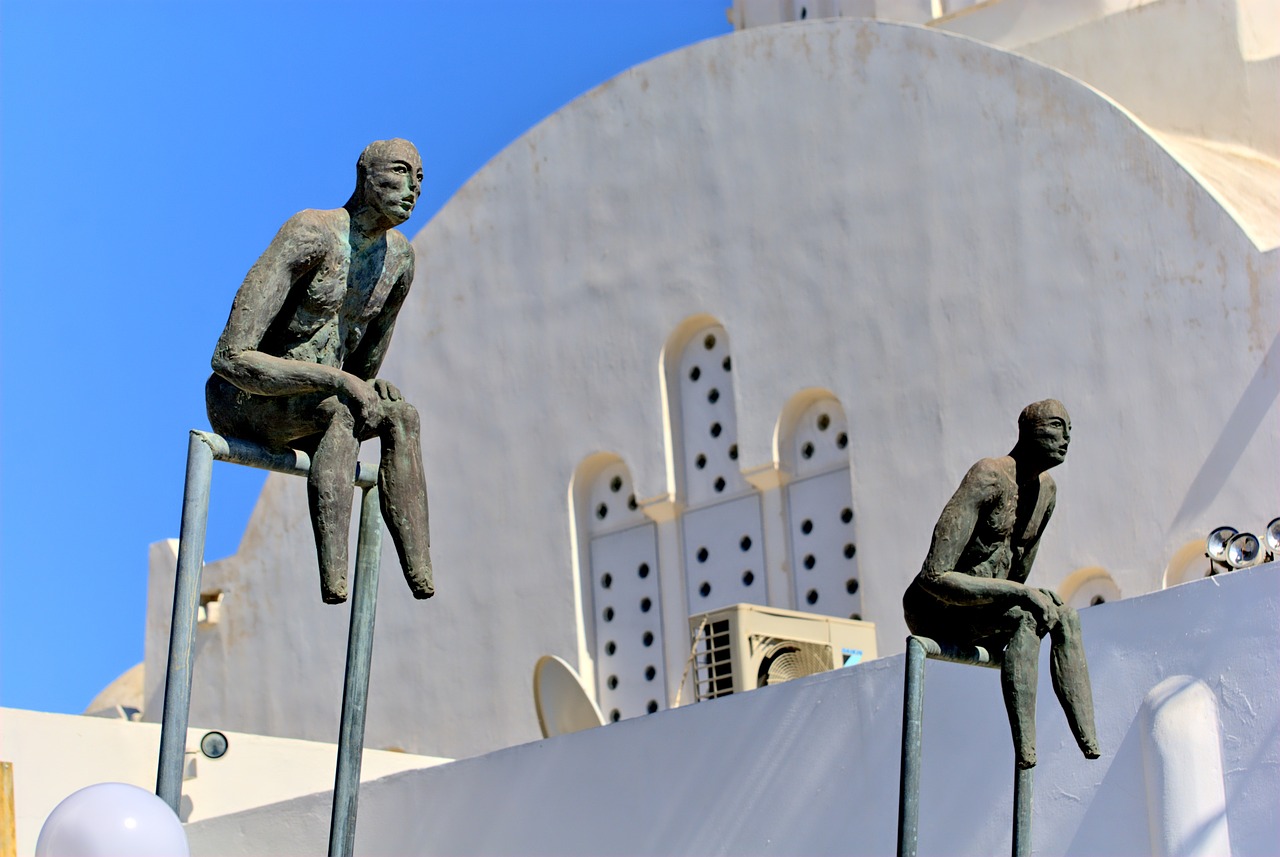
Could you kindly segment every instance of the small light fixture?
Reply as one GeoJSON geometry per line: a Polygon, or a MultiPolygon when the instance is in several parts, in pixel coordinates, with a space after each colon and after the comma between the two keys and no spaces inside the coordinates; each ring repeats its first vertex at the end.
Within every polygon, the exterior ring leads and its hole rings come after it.
{"type": "Polygon", "coordinates": [[[1234,527],[1226,526],[1220,526],[1212,531],[1206,539],[1206,556],[1211,560],[1209,574],[1211,576],[1230,569],[1227,563],[1227,547],[1232,538],[1236,536],[1238,532],[1234,527]]]}
{"type": "Polygon", "coordinates": [[[1227,545],[1226,556],[1227,564],[1233,569],[1247,568],[1263,562],[1263,554],[1260,541],[1255,535],[1246,532],[1235,535],[1227,545]]]}
{"type": "Polygon", "coordinates": [[[1267,525],[1264,535],[1264,539],[1267,546],[1272,555],[1280,554],[1280,517],[1275,517],[1267,525]]]}
{"type": "Polygon", "coordinates": [[[218,731],[212,731],[207,733],[201,738],[200,747],[202,754],[211,759],[217,759],[225,755],[229,745],[226,736],[222,733],[218,731]]]}

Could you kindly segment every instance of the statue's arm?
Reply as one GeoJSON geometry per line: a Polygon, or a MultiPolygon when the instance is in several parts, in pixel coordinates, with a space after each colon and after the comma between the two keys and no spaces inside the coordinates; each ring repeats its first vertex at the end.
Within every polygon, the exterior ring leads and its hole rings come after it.
{"type": "Polygon", "coordinates": [[[929,552],[916,581],[921,588],[940,600],[957,605],[979,605],[1006,602],[1011,606],[1026,600],[1027,587],[1009,580],[976,577],[966,569],[956,568],[973,536],[985,506],[996,499],[999,488],[997,475],[989,460],[984,459],[973,466],[945,507],[935,527],[929,552]]]}
{"type": "Polygon", "coordinates": [[[340,370],[322,365],[287,359],[258,350],[271,326],[289,301],[290,293],[311,269],[323,260],[325,250],[323,237],[308,212],[302,212],[285,223],[266,250],[249,271],[234,300],[227,323],[215,349],[211,364],[214,372],[241,389],[255,394],[272,396],[321,391],[344,392],[349,383],[340,370]]]}
{"type": "Polygon", "coordinates": [[[399,312],[406,298],[414,277],[414,253],[407,241],[397,233],[388,233],[389,240],[395,235],[395,240],[407,257],[381,313],[370,324],[359,344],[343,363],[344,370],[366,381],[372,380],[379,371],[387,353],[399,312]]]}
{"type": "Polygon", "coordinates": [[[1010,579],[1019,583],[1024,583],[1028,578],[1035,560],[1042,535],[1056,506],[1056,483],[1046,474],[1041,476],[1043,488],[1047,493],[1047,499],[1044,512],[1040,519],[1036,531],[1028,543],[1020,549],[1016,548],[1010,573],[1010,579]]]}

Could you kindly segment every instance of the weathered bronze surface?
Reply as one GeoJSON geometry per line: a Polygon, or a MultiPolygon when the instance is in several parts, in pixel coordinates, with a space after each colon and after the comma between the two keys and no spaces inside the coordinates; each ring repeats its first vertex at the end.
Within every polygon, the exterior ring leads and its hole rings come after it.
{"type": "Polygon", "coordinates": [[[1017,767],[1025,769],[1036,765],[1035,710],[1040,640],[1048,634],[1051,641],[1051,674],[1053,686],[1081,751],[1089,759],[1099,758],[1091,690],[1077,612],[1051,590],[1026,585],[1041,537],[1056,505],[1056,484],[1046,471],[1064,461],[1070,438],[1070,418],[1060,402],[1050,399],[1028,405],[1018,418],[1019,439],[1007,456],[982,459],[972,466],[938,518],[927,560],[902,599],[907,623],[913,633],[954,644],[980,646],[1003,653],[1002,686],[1012,732],[1017,767]]]}
{"type": "Polygon", "coordinates": [[[397,316],[414,278],[414,250],[406,238],[393,228],[408,220],[421,191],[422,169],[419,153],[409,141],[396,139],[371,143],[358,158],[356,190],[342,209],[300,211],[285,223],[241,284],[212,360],[213,373],[205,386],[209,422],[217,433],[253,441],[274,449],[295,448],[311,455],[308,495],[319,561],[322,599],[337,604],[347,598],[348,544],[355,467],[361,440],[381,438],[379,489],[382,512],[414,597],[429,598],[434,592],[429,553],[428,511],[421,456],[418,413],[388,381],[375,378],[386,354],[397,316]]]}

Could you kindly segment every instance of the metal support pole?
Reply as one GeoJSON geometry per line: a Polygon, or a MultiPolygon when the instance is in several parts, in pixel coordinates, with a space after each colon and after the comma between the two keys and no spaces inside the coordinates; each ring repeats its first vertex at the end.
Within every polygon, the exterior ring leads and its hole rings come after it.
{"type": "Polygon", "coordinates": [[[926,650],[920,639],[910,635],[906,642],[906,667],[904,689],[897,854],[901,857],[913,857],[917,854],[918,834],[919,792],[922,739],[923,681],[926,650]]]}
{"type": "Polygon", "coordinates": [[[354,851],[355,830],[376,609],[381,541],[381,519],[377,487],[369,487],[363,494],[354,580],[341,721],[328,853],[330,857],[350,857],[354,851]]]}
{"type": "Polygon", "coordinates": [[[181,521],[164,703],[156,792],[177,815],[180,810],[183,765],[190,705],[194,651],[209,501],[213,451],[201,433],[192,431],[190,438],[181,521]]]}
{"type": "Polygon", "coordinates": [[[1014,818],[1012,852],[1012,857],[1029,857],[1032,853],[1031,829],[1034,768],[1022,769],[1016,767],[1014,797],[1014,818]]]}

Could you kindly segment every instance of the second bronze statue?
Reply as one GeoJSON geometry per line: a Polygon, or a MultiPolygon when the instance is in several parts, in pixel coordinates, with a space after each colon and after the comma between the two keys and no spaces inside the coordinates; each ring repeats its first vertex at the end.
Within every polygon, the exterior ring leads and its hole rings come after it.
{"type": "Polygon", "coordinates": [[[409,141],[396,139],[372,143],[358,156],[355,192],[341,209],[302,211],[288,220],[242,282],[212,360],[213,373],[205,386],[208,415],[214,431],[277,449],[294,448],[311,455],[308,496],[319,562],[322,599],[328,603],[342,603],[347,597],[348,545],[355,468],[361,441],[378,436],[382,444],[378,481],[382,512],[414,597],[427,599],[435,593],[429,553],[428,508],[421,456],[419,415],[394,385],[376,377],[388,349],[397,316],[414,278],[414,251],[407,238],[393,228],[407,221],[419,197],[423,175],[419,153],[409,141]]]}

